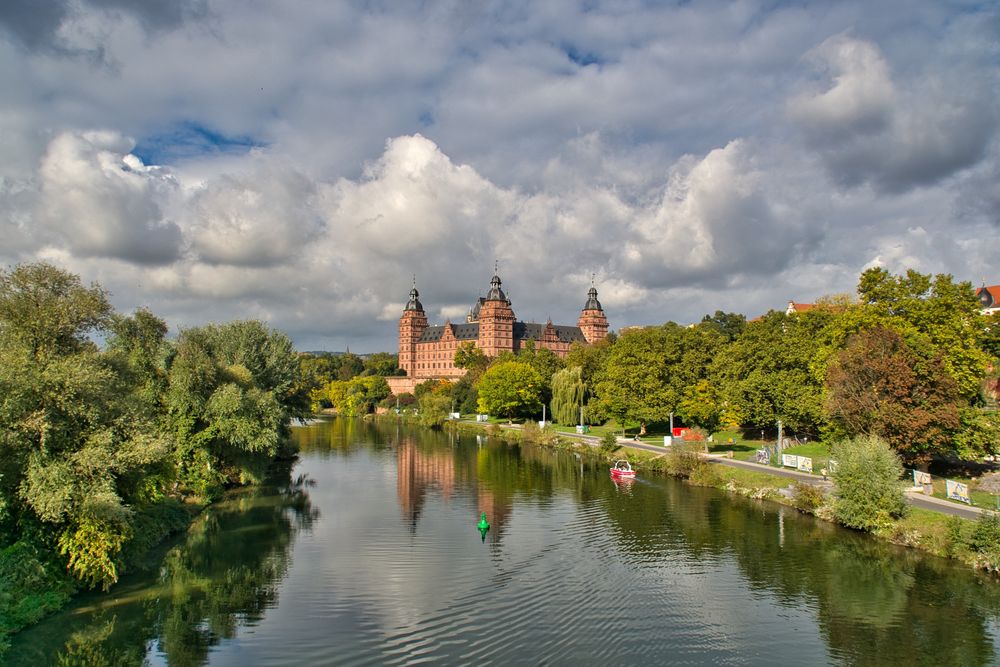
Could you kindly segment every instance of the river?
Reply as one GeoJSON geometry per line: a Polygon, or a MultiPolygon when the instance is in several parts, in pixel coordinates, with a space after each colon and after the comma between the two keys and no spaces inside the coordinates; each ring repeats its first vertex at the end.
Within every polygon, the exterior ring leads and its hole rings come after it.
{"type": "Polygon", "coordinates": [[[615,484],[605,465],[568,453],[396,425],[349,420],[322,420],[294,430],[301,457],[269,486],[232,494],[200,515],[185,536],[158,552],[148,571],[130,573],[109,593],[82,595],[70,608],[17,635],[7,659],[14,665],[325,665],[446,664],[544,665],[671,664],[774,665],[997,664],[1000,584],[956,564],[880,542],[771,503],[744,499],[654,476],[615,484]],[[492,524],[484,540],[475,527],[482,511],[492,524]]]}

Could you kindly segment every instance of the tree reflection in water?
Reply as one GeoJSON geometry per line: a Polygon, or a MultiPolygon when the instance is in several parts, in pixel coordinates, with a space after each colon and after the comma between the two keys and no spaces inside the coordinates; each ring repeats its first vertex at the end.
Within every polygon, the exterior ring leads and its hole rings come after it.
{"type": "MultiPolygon", "coordinates": [[[[224,639],[234,637],[240,627],[256,624],[277,601],[277,590],[288,569],[290,547],[298,531],[309,530],[319,515],[308,497],[309,479],[302,476],[290,480],[291,466],[286,464],[280,475],[285,482],[235,493],[197,517],[182,541],[169,549],[163,558],[157,578],[128,577],[108,596],[91,598],[100,609],[93,613],[64,612],[58,623],[47,623],[18,637],[11,655],[15,664],[42,664],[102,666],[142,665],[149,647],[163,653],[172,667],[204,665],[210,649],[224,639]],[[49,631],[60,643],[49,642],[36,634],[49,631]]],[[[91,612],[86,600],[80,600],[84,612],[91,612]]]]}

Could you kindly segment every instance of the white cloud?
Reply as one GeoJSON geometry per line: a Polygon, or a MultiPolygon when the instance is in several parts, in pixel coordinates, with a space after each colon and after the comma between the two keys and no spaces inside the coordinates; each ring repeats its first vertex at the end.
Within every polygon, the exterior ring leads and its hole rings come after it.
{"type": "Polygon", "coordinates": [[[788,301],[853,290],[859,271],[872,260],[978,278],[996,269],[982,242],[996,232],[998,141],[995,10],[923,1],[773,7],[759,4],[655,6],[557,3],[539,7],[432,2],[379,9],[323,1],[248,10],[239,1],[187,2],[168,9],[119,7],[117,0],[51,1],[34,13],[0,14],[0,86],[5,92],[0,121],[0,261],[50,258],[111,289],[120,308],[145,304],[178,326],[247,315],[266,317],[308,349],[395,349],[395,323],[414,276],[431,317],[459,319],[487,286],[496,259],[519,318],[574,322],[593,274],[613,327],[639,322],[691,321],[720,307],[755,314],[788,301]]]}
{"type": "Polygon", "coordinates": [[[147,167],[130,152],[134,146],[131,141],[112,131],[92,131],[80,133],[64,132],[52,140],[39,168],[41,188],[37,219],[53,238],[64,243],[78,255],[127,259],[144,265],[169,262],[177,258],[181,249],[181,234],[176,224],[164,217],[162,205],[177,187],[169,174],[155,167],[147,167]]]}

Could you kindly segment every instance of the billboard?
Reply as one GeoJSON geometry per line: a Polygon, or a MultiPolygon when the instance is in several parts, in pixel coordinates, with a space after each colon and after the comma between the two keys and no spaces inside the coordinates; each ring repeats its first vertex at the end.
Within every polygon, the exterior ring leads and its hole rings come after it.
{"type": "Polygon", "coordinates": [[[971,501],[967,484],[962,483],[951,480],[946,480],[946,487],[947,497],[950,499],[957,500],[971,505],[971,501]]]}

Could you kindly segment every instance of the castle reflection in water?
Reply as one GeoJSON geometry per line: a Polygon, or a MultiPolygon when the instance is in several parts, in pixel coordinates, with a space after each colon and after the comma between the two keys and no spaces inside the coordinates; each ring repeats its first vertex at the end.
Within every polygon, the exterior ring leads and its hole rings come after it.
{"type": "Polygon", "coordinates": [[[501,499],[489,489],[479,483],[475,468],[476,462],[475,458],[462,461],[458,460],[454,450],[419,447],[414,437],[402,436],[397,442],[397,494],[402,514],[412,533],[416,533],[417,525],[428,493],[439,493],[445,503],[449,503],[459,487],[474,487],[477,503],[476,514],[470,514],[470,527],[474,524],[480,513],[485,512],[491,524],[489,536],[492,541],[498,541],[511,513],[512,505],[509,499],[501,499]]]}

